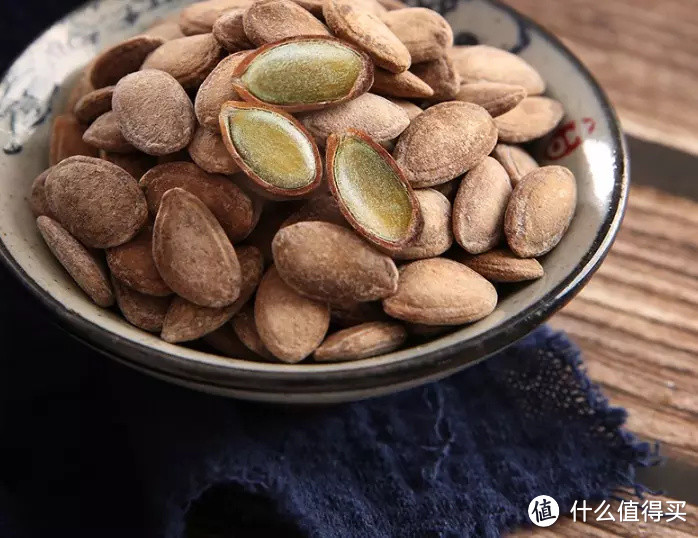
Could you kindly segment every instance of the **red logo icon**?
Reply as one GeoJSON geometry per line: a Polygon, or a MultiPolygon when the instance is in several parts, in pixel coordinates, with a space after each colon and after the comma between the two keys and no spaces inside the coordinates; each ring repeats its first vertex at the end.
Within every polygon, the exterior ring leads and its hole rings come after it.
{"type": "Polygon", "coordinates": [[[578,122],[575,120],[571,120],[558,127],[545,151],[545,155],[548,160],[558,160],[570,154],[580,146],[582,142],[582,138],[593,133],[597,124],[593,118],[585,117],[578,122]]]}

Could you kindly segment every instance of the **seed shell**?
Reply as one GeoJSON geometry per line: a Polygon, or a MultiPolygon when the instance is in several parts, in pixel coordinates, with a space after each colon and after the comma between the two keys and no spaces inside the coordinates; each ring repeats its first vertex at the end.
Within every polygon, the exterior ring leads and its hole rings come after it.
{"type": "Polygon", "coordinates": [[[74,113],[77,119],[83,123],[90,123],[111,110],[114,86],[109,86],[92,91],[85,95],[78,100],[74,108],[74,113]]]}
{"type": "Polygon", "coordinates": [[[323,8],[323,14],[326,22],[336,36],[357,46],[367,52],[377,66],[394,73],[400,73],[410,68],[411,60],[409,51],[396,35],[381,21],[380,16],[370,12],[352,0],[327,0],[323,8]]]}
{"type": "MultiPolygon", "coordinates": [[[[248,347],[244,345],[234,331],[231,323],[226,324],[217,330],[204,336],[202,340],[211,347],[219,354],[236,359],[255,361],[262,359],[259,355],[252,353],[248,347]]],[[[271,358],[265,360],[272,360],[271,358]]]]}
{"type": "Polygon", "coordinates": [[[88,72],[93,89],[98,89],[114,85],[123,77],[138,70],[143,63],[147,56],[163,44],[164,40],[157,37],[146,35],[139,35],[126,40],[102,52],[92,63],[88,72]]]}
{"type": "Polygon", "coordinates": [[[530,172],[538,168],[538,163],[524,150],[515,145],[498,144],[493,151],[492,155],[504,168],[508,173],[512,186],[515,187],[521,179],[530,172]]]}
{"type": "Polygon", "coordinates": [[[234,9],[225,13],[218,18],[212,28],[212,33],[219,44],[229,52],[236,52],[254,48],[254,46],[250,41],[246,35],[243,23],[243,17],[246,11],[245,9],[234,9]]]}
{"type": "Polygon", "coordinates": [[[473,322],[485,317],[493,311],[497,303],[497,293],[493,285],[477,273],[464,265],[444,258],[433,258],[413,262],[401,268],[397,293],[383,301],[385,311],[392,317],[413,323],[428,325],[457,325],[473,322]]]}
{"type": "Polygon", "coordinates": [[[60,114],[54,118],[50,139],[49,164],[52,166],[69,157],[80,155],[97,157],[97,149],[82,140],[86,129],[84,125],[80,124],[73,114],[60,114]]]}
{"type": "Polygon", "coordinates": [[[349,129],[356,129],[364,132],[372,139],[377,142],[384,142],[397,138],[409,125],[410,119],[407,113],[399,106],[380,96],[368,92],[350,101],[328,108],[303,114],[300,118],[301,122],[315,138],[319,145],[324,146],[328,137],[333,133],[341,133],[349,129]]]}
{"type": "Polygon", "coordinates": [[[456,69],[465,83],[477,82],[495,82],[523,86],[529,96],[542,94],[545,90],[545,82],[537,71],[522,58],[505,50],[486,45],[478,45],[474,46],[458,46],[451,49],[450,54],[455,63],[456,69]]]}
{"type": "Polygon", "coordinates": [[[404,9],[408,7],[408,5],[400,0],[377,0],[377,2],[387,10],[392,11],[390,10],[404,9]]]}
{"type": "Polygon", "coordinates": [[[406,246],[398,250],[392,250],[388,253],[393,259],[402,260],[412,260],[439,256],[448,250],[453,245],[452,220],[452,210],[450,202],[443,194],[433,189],[421,189],[413,191],[418,202],[424,225],[419,235],[406,246]]]}
{"type": "Polygon", "coordinates": [[[352,3],[355,8],[361,11],[370,13],[376,17],[381,18],[388,11],[379,1],[375,0],[354,0],[352,3]]]}
{"type": "Polygon", "coordinates": [[[77,73],[72,81],[72,86],[69,92],[65,107],[62,113],[73,113],[73,112],[78,101],[83,97],[95,89],[92,85],[90,79],[90,70],[92,66],[92,62],[77,73]]]}
{"type": "Polygon", "coordinates": [[[107,248],[122,244],[131,240],[147,221],[147,207],[145,199],[134,178],[125,171],[112,163],[92,157],[74,156],[62,161],[53,168],[45,182],[46,196],[51,211],[68,231],[86,246],[96,248],[107,248]]]}
{"type": "Polygon", "coordinates": [[[42,237],[53,254],[83,291],[99,306],[108,307],[114,303],[114,296],[105,271],[95,256],[91,253],[57,222],[47,216],[39,216],[36,222],[42,237]]]}
{"type": "Polygon", "coordinates": [[[294,0],[297,4],[305,9],[315,16],[319,19],[322,19],[323,16],[322,11],[324,0],[294,0]]]}
{"type": "Polygon", "coordinates": [[[452,60],[447,56],[443,56],[434,60],[414,65],[411,71],[427,84],[434,92],[430,99],[434,101],[448,101],[456,98],[460,89],[461,82],[459,74],[455,70],[452,60]]]}
{"type": "Polygon", "coordinates": [[[163,41],[167,41],[184,37],[178,22],[170,21],[164,21],[154,25],[147,29],[144,33],[145,34],[152,37],[163,39],[163,41]]]}
{"type": "Polygon", "coordinates": [[[169,296],[163,297],[159,297],[143,294],[134,290],[112,278],[112,284],[117,303],[121,312],[126,320],[133,325],[143,330],[150,332],[159,333],[162,329],[166,313],[172,300],[169,296]]]}
{"type": "Polygon", "coordinates": [[[219,131],[212,131],[205,127],[199,127],[196,132],[188,148],[189,153],[194,163],[207,172],[213,174],[218,174],[231,175],[241,171],[226,148],[219,131]]]}
{"type": "Polygon", "coordinates": [[[474,256],[460,256],[457,261],[461,262],[492,282],[511,283],[538,279],[544,276],[544,270],[541,264],[534,258],[520,258],[507,249],[497,249],[474,256]]]}
{"type": "Polygon", "coordinates": [[[180,188],[174,188],[164,193],[155,222],[153,236],[153,256],[157,268],[164,281],[180,296],[199,305],[216,308],[230,305],[238,298],[241,290],[241,279],[240,266],[234,249],[217,220],[207,207],[195,196],[180,188]]]}
{"type": "Polygon", "coordinates": [[[529,173],[516,186],[511,196],[506,212],[504,228],[508,244],[516,255],[526,258],[541,256],[554,248],[564,236],[575,212],[577,199],[576,184],[574,176],[570,170],[561,166],[544,166],[529,173]]]}
{"type": "Polygon", "coordinates": [[[284,220],[280,227],[281,228],[300,222],[317,221],[329,222],[341,226],[348,227],[349,225],[342,213],[336,200],[331,194],[323,192],[314,196],[310,199],[301,207],[284,220]]]}
{"type": "Polygon", "coordinates": [[[83,140],[92,146],[99,149],[116,153],[130,153],[136,150],[124,137],[121,132],[117,116],[114,112],[109,111],[96,119],[87,129],[83,135],[83,140]]]}
{"type": "Polygon", "coordinates": [[[272,244],[273,257],[277,269],[286,283],[297,291],[309,297],[337,304],[378,300],[392,295],[397,289],[398,272],[394,262],[387,256],[379,252],[347,228],[324,222],[301,222],[278,230],[272,244]]]}
{"type": "Polygon", "coordinates": [[[413,64],[440,59],[453,44],[454,36],[449,23],[438,13],[431,9],[417,7],[393,10],[383,14],[381,19],[406,47],[410,54],[413,64]]]}
{"type": "Polygon", "coordinates": [[[202,337],[218,329],[227,323],[235,313],[232,305],[218,308],[200,306],[181,297],[175,297],[170,304],[161,328],[161,339],[169,343],[178,343],[191,341],[202,337]]]}
{"type": "Polygon", "coordinates": [[[155,216],[158,212],[162,198],[167,191],[174,188],[181,188],[191,193],[204,203],[217,219],[232,243],[236,243],[246,238],[255,226],[259,217],[259,211],[252,199],[229,178],[216,174],[208,174],[192,163],[174,162],[156,166],[141,178],[140,185],[144,192],[151,215],[155,216]]]}
{"type": "Polygon", "coordinates": [[[463,179],[458,190],[454,203],[453,212],[453,228],[455,239],[464,250],[472,254],[478,254],[491,249],[498,245],[503,237],[504,217],[512,191],[509,178],[503,167],[494,159],[487,156],[482,162],[469,171],[463,179]]]}
{"type": "Polygon", "coordinates": [[[238,65],[250,52],[242,51],[231,55],[223,59],[208,76],[201,85],[197,93],[194,106],[197,119],[201,125],[215,131],[220,131],[219,115],[223,104],[227,101],[241,100],[230,81],[234,78],[234,72],[238,65]]]}
{"type": "Polygon", "coordinates": [[[221,46],[212,34],[201,34],[168,41],[150,54],[143,63],[141,70],[148,70],[153,69],[163,71],[171,75],[186,89],[196,88],[202,83],[219,62],[223,54],[223,50],[221,46]]]}
{"type": "Polygon", "coordinates": [[[330,314],[328,306],[324,303],[300,295],[284,282],[275,268],[271,267],[264,276],[257,292],[254,311],[255,324],[260,338],[266,348],[281,361],[296,364],[311,354],[322,342],[329,328],[330,314]]]}
{"type": "Polygon", "coordinates": [[[440,192],[444,196],[452,203],[454,200],[461,182],[461,178],[457,178],[444,183],[443,183],[433,187],[433,190],[440,192]]]}
{"type": "Polygon", "coordinates": [[[532,141],[545,135],[554,129],[564,116],[564,110],[560,102],[546,97],[537,96],[524,98],[520,104],[511,110],[497,117],[494,121],[499,133],[499,141],[509,143],[523,143],[532,141]]]}
{"type": "Polygon", "coordinates": [[[380,301],[373,301],[371,302],[353,302],[342,304],[335,304],[331,305],[331,318],[333,323],[339,327],[346,328],[368,322],[379,321],[388,321],[389,317],[385,314],[380,301]]]}
{"type": "Polygon", "coordinates": [[[418,188],[428,187],[447,182],[466,172],[491,152],[497,141],[497,130],[491,117],[482,107],[470,103],[456,102],[446,102],[430,107],[415,119],[399,138],[393,154],[396,161],[413,187],[418,188]]]}
{"type": "Polygon", "coordinates": [[[256,355],[268,361],[277,361],[276,357],[268,350],[260,337],[255,324],[254,307],[250,306],[245,308],[234,317],[231,323],[234,333],[246,348],[251,351],[256,355]]]}
{"type": "Polygon", "coordinates": [[[316,35],[329,36],[329,31],[317,18],[296,3],[290,0],[258,0],[244,14],[243,22],[245,34],[254,45],[259,46],[291,37],[316,35]]]}
{"type": "Polygon", "coordinates": [[[273,260],[272,251],[272,242],[276,234],[285,220],[289,218],[292,214],[300,209],[303,205],[303,201],[287,201],[282,204],[274,203],[265,203],[261,208],[261,217],[258,224],[245,241],[245,244],[257,247],[262,252],[266,265],[270,264],[273,260]]]}
{"type": "Polygon", "coordinates": [[[30,207],[35,217],[38,217],[44,215],[53,219],[56,220],[51,211],[46,198],[45,187],[46,180],[51,171],[51,167],[37,176],[33,182],[30,193],[29,200],[30,207]]]}
{"type": "Polygon", "coordinates": [[[181,85],[169,74],[155,70],[143,70],[127,75],[118,82],[115,89],[112,104],[119,121],[120,130],[126,140],[139,150],[147,154],[158,156],[174,153],[188,146],[195,132],[196,122],[192,103],[181,85]]]}
{"type": "Polygon", "coordinates": [[[405,342],[407,335],[405,328],[400,324],[392,322],[369,322],[342,330],[330,335],[314,353],[314,360],[321,362],[349,361],[386,354],[397,349],[405,342]]]}
{"type": "Polygon", "coordinates": [[[473,103],[481,106],[487,110],[493,118],[505,113],[517,106],[526,96],[526,89],[521,86],[507,84],[494,82],[475,82],[461,85],[459,90],[455,97],[456,100],[473,103]]]}
{"type": "Polygon", "coordinates": [[[123,169],[136,179],[140,179],[145,173],[157,164],[156,158],[141,152],[135,151],[131,153],[116,153],[100,150],[99,158],[112,163],[123,169]]]}
{"type": "Polygon", "coordinates": [[[156,296],[166,296],[171,295],[172,291],[162,279],[154,263],[152,251],[152,235],[153,231],[151,226],[146,226],[130,241],[121,245],[106,250],[106,260],[113,277],[130,288],[142,294],[156,296]]]}
{"type": "Polygon", "coordinates": [[[435,91],[424,81],[414,74],[408,71],[396,74],[380,69],[376,69],[374,73],[374,79],[371,91],[377,94],[392,97],[414,99],[424,99],[432,97],[435,91]]]}
{"type": "Polygon", "coordinates": [[[180,12],[179,21],[180,28],[183,33],[188,36],[193,35],[210,33],[216,21],[227,12],[234,9],[247,8],[252,4],[252,0],[208,0],[194,3],[186,7],[180,12]]]}
{"type": "Polygon", "coordinates": [[[407,100],[395,98],[388,98],[391,102],[400,107],[407,115],[410,122],[420,115],[423,111],[419,106],[407,100]]]}
{"type": "Polygon", "coordinates": [[[162,330],[161,338],[167,342],[174,343],[195,340],[215,331],[226,323],[244,307],[254,293],[262,277],[263,271],[263,260],[261,252],[255,247],[248,246],[237,248],[236,253],[241,267],[241,290],[238,299],[229,306],[218,308],[202,307],[178,297],[174,299],[167,313],[162,330]]]}

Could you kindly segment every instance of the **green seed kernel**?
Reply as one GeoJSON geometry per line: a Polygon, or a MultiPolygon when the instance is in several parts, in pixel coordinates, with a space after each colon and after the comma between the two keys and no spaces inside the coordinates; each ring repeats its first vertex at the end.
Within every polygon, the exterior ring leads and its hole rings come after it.
{"type": "Polygon", "coordinates": [[[270,110],[259,108],[235,108],[229,107],[225,109],[228,137],[239,157],[260,180],[276,188],[292,190],[305,187],[313,183],[318,173],[313,144],[306,135],[291,121],[283,115],[270,110]]]}
{"type": "Polygon", "coordinates": [[[291,110],[307,110],[341,102],[369,90],[373,80],[373,68],[366,56],[352,47],[331,38],[293,38],[289,41],[273,44],[267,48],[263,47],[238,68],[236,85],[243,87],[241,94],[246,100],[260,101],[291,110]]]}
{"type": "Polygon", "coordinates": [[[339,201],[350,214],[361,232],[370,237],[375,237],[392,244],[403,242],[414,235],[415,227],[414,199],[406,183],[391,165],[387,154],[383,155],[369,143],[361,137],[344,134],[340,139],[335,150],[332,165],[332,180],[339,201]]]}

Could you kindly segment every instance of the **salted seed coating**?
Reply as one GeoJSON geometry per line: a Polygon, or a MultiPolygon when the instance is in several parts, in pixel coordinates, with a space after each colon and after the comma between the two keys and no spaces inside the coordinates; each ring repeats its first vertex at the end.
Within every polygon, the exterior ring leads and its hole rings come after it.
{"type": "Polygon", "coordinates": [[[112,163],[92,157],[74,156],[62,161],[52,169],[45,183],[46,197],[52,212],[66,229],[86,246],[96,248],[107,248],[122,244],[130,240],[143,226],[147,219],[147,208],[144,196],[134,178],[125,171],[112,163]]]}
{"type": "Polygon", "coordinates": [[[576,180],[571,171],[563,166],[545,166],[533,170],[518,183],[513,192],[506,210],[504,228],[507,241],[512,251],[519,256],[526,258],[540,256],[547,253],[559,243],[569,226],[576,209],[577,197],[576,180]]]}
{"type": "Polygon", "coordinates": [[[315,360],[324,362],[354,360],[385,354],[396,349],[402,345],[407,337],[407,332],[402,325],[392,322],[368,322],[336,332],[328,337],[314,353],[315,360]]]}
{"type": "Polygon", "coordinates": [[[201,306],[216,308],[231,305],[240,295],[241,280],[240,267],[235,251],[220,225],[208,208],[195,196],[180,188],[175,188],[165,192],[155,222],[153,236],[153,258],[160,274],[169,287],[182,297],[201,306]]]}
{"type": "Polygon", "coordinates": [[[91,253],[73,237],[57,222],[47,216],[39,216],[36,222],[42,236],[51,251],[61,264],[80,287],[98,306],[109,307],[114,303],[114,296],[105,271],[95,256],[91,253]]]}
{"type": "Polygon", "coordinates": [[[127,321],[133,325],[145,331],[157,333],[161,331],[164,321],[166,313],[172,300],[171,296],[159,297],[143,294],[134,290],[112,278],[112,284],[119,309],[127,321]]]}
{"type": "Polygon", "coordinates": [[[181,85],[170,75],[161,71],[149,69],[130,74],[120,80],[115,87],[112,103],[113,110],[118,119],[121,132],[126,140],[138,149],[150,155],[160,156],[174,153],[186,147],[194,136],[196,121],[191,101],[181,85]]]}
{"type": "Polygon", "coordinates": [[[299,223],[279,229],[272,243],[274,262],[284,281],[299,292],[307,296],[336,304],[345,304],[349,302],[372,301],[390,296],[396,291],[398,276],[397,268],[392,260],[358,237],[352,230],[330,223],[316,221],[299,223]]]}
{"type": "Polygon", "coordinates": [[[493,311],[497,302],[497,294],[494,286],[477,273],[464,265],[444,258],[432,258],[413,262],[401,268],[397,293],[383,301],[384,309],[390,316],[413,323],[442,326],[469,323],[483,318],[493,311]]]}
{"type": "Polygon", "coordinates": [[[261,340],[266,348],[275,356],[284,362],[296,363],[308,356],[321,344],[329,328],[330,314],[328,306],[324,303],[300,295],[286,284],[280,277],[275,268],[271,267],[264,276],[257,292],[254,310],[255,325],[261,340]]]}

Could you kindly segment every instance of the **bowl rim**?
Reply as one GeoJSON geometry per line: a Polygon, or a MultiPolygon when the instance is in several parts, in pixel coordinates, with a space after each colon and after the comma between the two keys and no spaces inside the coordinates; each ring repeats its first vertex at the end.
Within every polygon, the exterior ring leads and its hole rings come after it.
{"type": "Polygon", "coordinates": [[[536,30],[549,45],[559,50],[589,85],[610,128],[610,137],[614,144],[614,181],[610,208],[591,245],[574,268],[563,280],[540,299],[517,313],[504,324],[497,325],[479,335],[444,345],[438,349],[417,351],[415,356],[383,364],[350,367],[319,372],[301,365],[293,369],[284,364],[278,364],[278,371],[247,370],[236,367],[195,362],[168,352],[154,349],[103,328],[67,308],[31,279],[0,238],[0,258],[8,269],[52,314],[52,320],[69,334],[94,349],[134,368],[176,383],[205,390],[209,388],[220,394],[227,393],[254,394],[263,399],[282,392],[300,396],[302,400],[311,401],[319,395],[364,392],[366,396],[389,391],[391,386],[404,386],[447,375],[481,362],[493,354],[504,349],[530,332],[570,301],[597,270],[613,243],[621,225],[626,206],[629,187],[629,159],[626,142],[616,113],[604,91],[581,61],[553,34],[532,19],[498,0],[487,1],[536,30]],[[154,367],[158,362],[166,364],[164,368],[154,367]]]}

